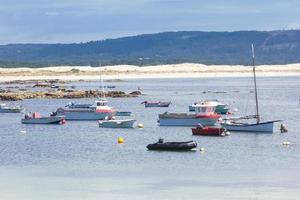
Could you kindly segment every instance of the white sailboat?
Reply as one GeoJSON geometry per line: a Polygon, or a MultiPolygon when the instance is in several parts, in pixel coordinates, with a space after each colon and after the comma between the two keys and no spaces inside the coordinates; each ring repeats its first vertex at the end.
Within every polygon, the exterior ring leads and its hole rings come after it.
{"type": "Polygon", "coordinates": [[[253,72],[253,76],[255,93],[256,111],[256,115],[255,115],[251,117],[244,117],[226,120],[222,123],[222,126],[228,130],[231,131],[251,132],[258,132],[273,133],[274,122],[278,122],[282,120],[268,121],[262,122],[260,118],[259,111],[258,97],[257,88],[256,78],[255,63],[255,58],[254,47],[252,43],[252,56],[253,72]],[[249,119],[252,118],[256,119],[256,122],[252,123],[247,123],[239,122],[237,121],[241,120],[249,119]]]}

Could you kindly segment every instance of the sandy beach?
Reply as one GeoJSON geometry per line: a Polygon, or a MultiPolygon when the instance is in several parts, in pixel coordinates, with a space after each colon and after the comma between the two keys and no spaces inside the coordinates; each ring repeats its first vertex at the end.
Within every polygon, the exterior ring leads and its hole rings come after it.
{"type": "MultiPolygon", "coordinates": [[[[64,66],[40,68],[0,68],[0,81],[25,80],[32,80],[30,79],[39,80],[45,79],[78,80],[92,80],[99,79],[101,73],[102,79],[121,79],[144,78],[171,78],[204,77],[243,77],[252,76],[252,67],[248,66],[234,65],[235,66],[223,65],[208,65],[188,63],[184,63],[182,64],[147,66],[143,67],[128,65],[123,65],[99,67],[81,66],[64,66]]],[[[256,67],[257,71],[257,76],[300,76],[300,62],[299,64],[279,65],[261,65],[256,67]]]]}

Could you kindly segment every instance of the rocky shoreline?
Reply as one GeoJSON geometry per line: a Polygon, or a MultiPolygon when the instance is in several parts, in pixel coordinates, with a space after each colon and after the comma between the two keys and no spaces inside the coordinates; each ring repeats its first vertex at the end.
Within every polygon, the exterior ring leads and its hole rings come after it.
{"type": "MultiPolygon", "coordinates": [[[[15,101],[27,99],[63,99],[84,98],[96,98],[102,96],[103,96],[102,92],[98,90],[50,90],[46,91],[5,91],[0,92],[0,100],[7,101],[15,101]]],[[[104,93],[106,97],[110,97],[114,98],[121,97],[137,97],[143,94],[139,91],[135,91],[128,93],[126,93],[122,91],[109,91],[104,93]]]]}
{"type": "MultiPolygon", "coordinates": [[[[115,98],[120,97],[137,97],[143,94],[139,91],[135,91],[127,93],[122,91],[111,91],[103,92],[97,89],[83,90],[80,89],[76,90],[74,86],[67,86],[64,84],[71,83],[70,81],[66,81],[58,79],[49,80],[45,79],[46,80],[18,80],[2,82],[0,85],[8,85],[5,89],[1,88],[0,91],[0,100],[7,101],[15,101],[27,99],[63,99],[86,98],[95,98],[103,96],[115,98]],[[13,86],[17,84],[19,86],[13,86]],[[38,88],[40,90],[35,90],[38,88]]],[[[111,80],[112,83],[116,80],[111,80]]],[[[117,81],[120,82],[119,78],[117,81]]],[[[114,87],[110,86],[112,88],[116,88],[114,87]]]]}

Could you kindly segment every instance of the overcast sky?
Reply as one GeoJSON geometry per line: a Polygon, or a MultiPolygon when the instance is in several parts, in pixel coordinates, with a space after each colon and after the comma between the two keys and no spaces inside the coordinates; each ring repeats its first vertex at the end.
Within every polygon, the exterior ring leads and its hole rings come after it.
{"type": "Polygon", "coordinates": [[[0,0],[0,44],[15,43],[63,43],[80,42],[148,33],[185,30],[214,31],[257,30],[295,29],[300,28],[300,0],[0,0]]]}

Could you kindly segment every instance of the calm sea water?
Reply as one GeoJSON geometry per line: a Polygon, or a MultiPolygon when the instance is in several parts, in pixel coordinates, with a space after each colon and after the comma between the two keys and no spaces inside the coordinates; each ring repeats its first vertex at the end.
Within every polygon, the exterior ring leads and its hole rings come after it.
{"type": "MultiPolygon", "coordinates": [[[[300,95],[300,77],[295,77],[260,77],[258,81],[261,114],[265,120],[282,119],[290,131],[285,134],[279,133],[279,123],[275,128],[275,134],[261,134],[233,133],[228,137],[210,137],[192,136],[190,127],[159,127],[156,122],[159,113],[170,111],[187,112],[189,104],[201,99],[217,99],[238,109],[236,115],[253,114],[255,109],[251,78],[222,78],[129,80],[118,83],[109,83],[117,86],[116,90],[132,91],[140,87],[145,95],[137,98],[121,98],[109,99],[111,105],[123,111],[132,111],[138,122],[144,124],[145,128],[128,130],[120,129],[100,129],[95,121],[85,122],[69,122],[65,125],[22,125],[20,121],[22,116],[18,114],[0,114],[0,199],[27,199],[48,200],[57,199],[70,200],[79,199],[234,199],[299,199],[300,191],[300,125],[299,121],[300,113],[299,99],[300,95]],[[199,147],[204,147],[208,152],[155,152],[146,150],[146,145],[157,141],[159,137],[169,141],[177,141],[196,140],[199,147]],[[172,100],[170,108],[144,108],[141,102],[145,100],[172,100]],[[117,144],[117,137],[124,137],[124,144],[117,144]],[[290,141],[288,148],[282,145],[282,141],[290,141]],[[25,134],[20,130],[26,130],[25,134]]],[[[71,100],[26,100],[20,103],[27,109],[47,114],[66,104],[71,100]]],[[[78,88],[99,88],[98,82],[75,83],[78,88]]],[[[93,102],[93,99],[81,99],[76,102],[93,102]]]]}

